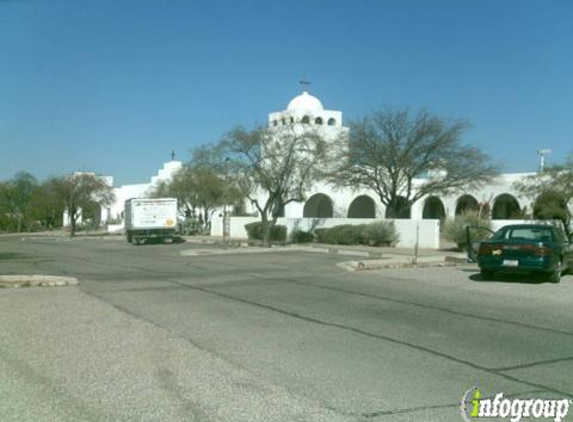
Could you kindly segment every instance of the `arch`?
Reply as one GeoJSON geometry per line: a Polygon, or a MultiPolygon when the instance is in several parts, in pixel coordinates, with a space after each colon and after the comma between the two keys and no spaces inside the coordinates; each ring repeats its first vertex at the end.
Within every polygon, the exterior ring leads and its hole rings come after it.
{"type": "Polygon", "coordinates": [[[285,209],[284,205],[279,205],[281,206],[276,206],[271,210],[271,214],[273,217],[277,217],[281,218],[285,216],[285,209]]]}
{"type": "Polygon", "coordinates": [[[386,218],[403,219],[407,219],[411,218],[411,207],[408,202],[407,199],[401,196],[397,196],[391,203],[386,206],[385,216],[386,218]]]}
{"type": "Polygon", "coordinates": [[[458,199],[455,211],[456,216],[460,215],[466,211],[479,211],[479,202],[471,195],[467,194],[463,195],[458,199]]]}
{"type": "Polygon", "coordinates": [[[567,221],[569,217],[569,210],[567,198],[566,198],[559,192],[549,190],[538,195],[532,205],[532,213],[534,218],[543,220],[548,219],[567,221]]]}
{"type": "Polygon", "coordinates": [[[376,209],[374,200],[370,196],[366,195],[362,195],[355,198],[351,203],[349,207],[347,217],[350,218],[376,218],[376,209]]]}
{"type": "Polygon", "coordinates": [[[323,119],[321,117],[317,117],[315,120],[315,124],[318,125],[322,125],[323,123],[323,119]]]}
{"type": "Polygon", "coordinates": [[[286,120],[287,119],[283,118],[281,119],[281,123],[283,126],[286,125],[286,120]]]}
{"type": "Polygon", "coordinates": [[[496,197],[493,204],[491,219],[512,219],[519,218],[520,208],[519,204],[517,200],[514,196],[510,194],[505,193],[496,197]]]}
{"type": "Polygon", "coordinates": [[[278,122],[275,118],[273,121],[273,126],[276,126],[274,127],[278,126],[278,122]]]}
{"type": "Polygon", "coordinates": [[[294,117],[290,117],[289,120],[290,123],[293,124],[295,120],[294,121],[294,117]]]}
{"type": "Polygon", "coordinates": [[[332,118],[330,118],[327,123],[329,126],[333,126],[336,125],[336,119],[332,118]]]}
{"type": "Polygon", "coordinates": [[[303,209],[303,218],[333,218],[333,204],[332,199],[328,196],[322,193],[318,193],[310,197],[306,202],[303,209]]]}
{"type": "Polygon", "coordinates": [[[309,124],[310,122],[310,117],[307,115],[303,116],[303,117],[301,121],[304,124],[309,124]]]}
{"type": "Polygon", "coordinates": [[[422,215],[422,219],[438,219],[443,220],[446,215],[444,206],[442,201],[438,197],[434,196],[430,196],[425,200],[422,215]]]}

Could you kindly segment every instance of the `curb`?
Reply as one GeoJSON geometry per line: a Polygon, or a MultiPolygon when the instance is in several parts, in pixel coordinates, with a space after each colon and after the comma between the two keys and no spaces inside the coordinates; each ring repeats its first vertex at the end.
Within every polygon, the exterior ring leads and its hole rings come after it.
{"type": "Polygon", "coordinates": [[[257,253],[284,252],[306,252],[345,255],[360,257],[382,258],[384,252],[361,251],[357,250],[307,246],[301,245],[292,245],[267,247],[251,246],[235,242],[231,242],[226,244],[216,241],[201,241],[192,243],[223,246],[219,249],[190,249],[179,252],[183,256],[194,256],[199,255],[203,256],[210,255],[236,254],[257,253]]]}
{"type": "Polygon", "coordinates": [[[466,261],[458,258],[454,260],[447,259],[450,257],[444,257],[444,259],[421,261],[415,264],[410,260],[406,260],[402,262],[398,262],[389,258],[385,258],[390,262],[379,262],[383,260],[347,261],[336,264],[339,267],[348,271],[356,272],[361,271],[385,269],[416,268],[441,267],[447,267],[456,266],[462,263],[467,263],[466,261]]]}
{"type": "Polygon", "coordinates": [[[51,276],[45,275],[2,275],[0,278],[0,288],[7,287],[19,288],[20,287],[58,287],[70,285],[78,285],[79,283],[77,279],[72,277],[51,276]]]}

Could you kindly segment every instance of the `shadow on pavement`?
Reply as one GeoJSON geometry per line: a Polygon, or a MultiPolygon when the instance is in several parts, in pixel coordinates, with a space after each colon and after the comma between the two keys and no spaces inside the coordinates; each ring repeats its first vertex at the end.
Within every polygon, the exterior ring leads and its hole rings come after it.
{"type": "Polygon", "coordinates": [[[471,275],[470,274],[469,279],[475,282],[484,283],[497,283],[540,284],[547,283],[551,284],[546,275],[533,273],[531,274],[513,274],[509,273],[505,274],[496,274],[493,276],[484,277],[481,273],[475,273],[471,275]]]}
{"type": "Polygon", "coordinates": [[[146,239],[140,243],[139,242],[140,247],[142,245],[154,245],[163,244],[167,245],[174,244],[179,244],[186,243],[186,241],[183,237],[179,236],[173,236],[171,240],[172,241],[166,241],[165,239],[159,238],[152,238],[146,239]]]}

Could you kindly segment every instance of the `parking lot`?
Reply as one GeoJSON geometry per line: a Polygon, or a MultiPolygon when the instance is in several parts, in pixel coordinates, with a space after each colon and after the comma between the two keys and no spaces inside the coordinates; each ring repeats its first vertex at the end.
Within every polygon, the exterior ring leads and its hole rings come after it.
{"type": "Polygon", "coordinates": [[[270,253],[187,255],[185,251],[218,247],[188,243],[134,246],[117,237],[104,239],[0,236],[0,273],[76,276],[80,286],[9,289],[0,289],[0,372],[7,375],[0,380],[0,420],[35,421],[442,421],[460,421],[460,399],[474,385],[489,396],[500,392],[513,397],[573,397],[573,315],[573,276],[567,274],[558,285],[518,276],[484,281],[474,264],[431,268],[403,268],[348,272],[336,265],[347,258],[334,254],[279,250],[270,253]]]}

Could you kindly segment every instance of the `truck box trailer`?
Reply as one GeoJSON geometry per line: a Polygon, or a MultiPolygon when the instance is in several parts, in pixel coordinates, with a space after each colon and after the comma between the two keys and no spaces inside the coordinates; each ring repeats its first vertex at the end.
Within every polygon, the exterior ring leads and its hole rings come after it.
{"type": "Polygon", "coordinates": [[[125,231],[128,242],[135,244],[146,242],[153,239],[162,240],[171,240],[176,233],[178,217],[177,208],[177,199],[173,198],[159,198],[155,199],[141,198],[132,198],[125,202],[124,216],[125,220],[125,231]]]}

